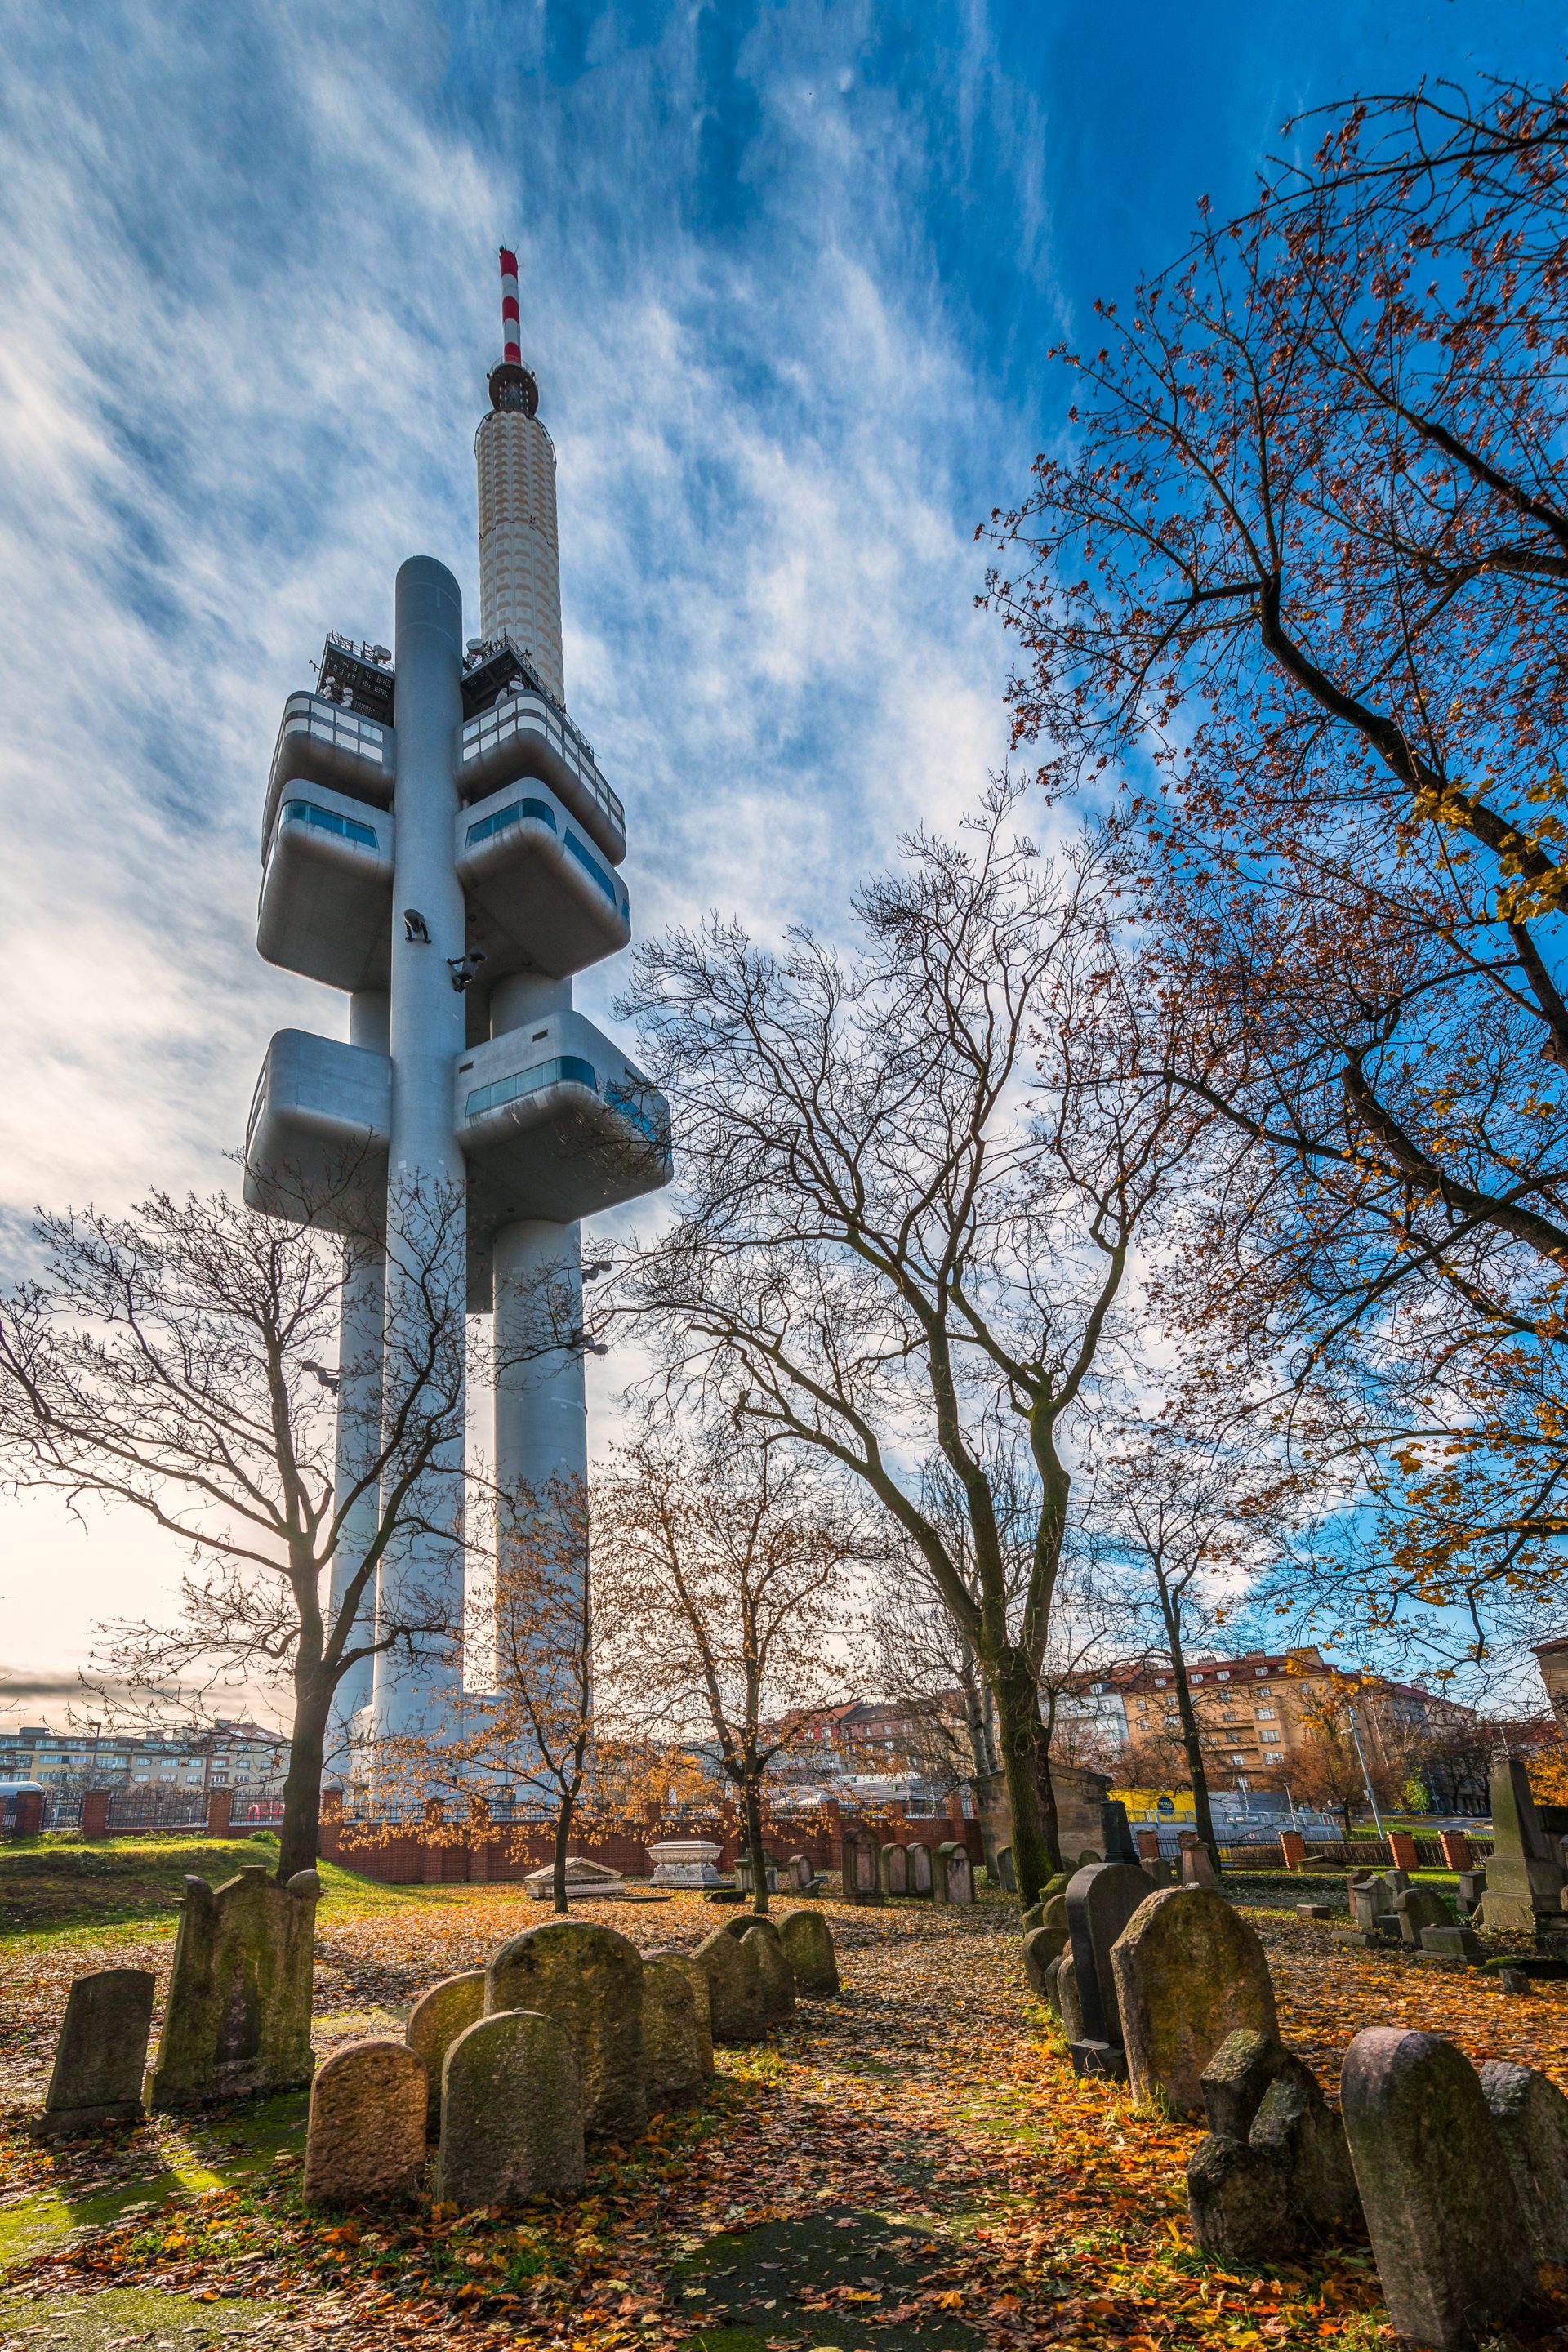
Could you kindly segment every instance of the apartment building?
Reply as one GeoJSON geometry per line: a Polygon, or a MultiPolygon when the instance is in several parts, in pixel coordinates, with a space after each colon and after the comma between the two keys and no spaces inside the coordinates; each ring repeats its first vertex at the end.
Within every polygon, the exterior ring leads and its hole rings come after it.
{"type": "MultiPolygon", "coordinates": [[[[1206,1767],[1216,1786],[1283,1787],[1292,1761],[1314,1738],[1314,1717],[1344,1691],[1344,1679],[1314,1646],[1278,1653],[1254,1652],[1233,1657],[1205,1656],[1188,1660],[1188,1675],[1206,1767]]],[[[1079,1677],[1058,1706],[1065,1739],[1077,1746],[1119,1744],[1132,1754],[1171,1746],[1181,1737],[1174,1679],[1168,1662],[1158,1660],[1079,1677]]],[[[1421,1687],[1369,1675],[1358,1677],[1352,1701],[1363,1739],[1374,1748],[1468,1718],[1470,1712],[1421,1687]]]]}
{"type": "Polygon", "coordinates": [[[280,1794],[288,1763],[289,1742],[279,1734],[249,1721],[222,1720],[213,1727],[189,1727],[162,1734],[132,1734],[109,1727],[60,1730],[39,1725],[21,1725],[9,1731],[0,1727],[0,1780],[37,1780],[47,1788],[142,1786],[198,1791],[213,1788],[243,1788],[268,1794],[280,1794]]]}

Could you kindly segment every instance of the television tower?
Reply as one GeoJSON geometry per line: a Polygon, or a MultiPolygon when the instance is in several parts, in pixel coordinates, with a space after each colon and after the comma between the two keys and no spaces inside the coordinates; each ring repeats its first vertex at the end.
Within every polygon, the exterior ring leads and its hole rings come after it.
{"type": "MultiPolygon", "coordinates": [[[[438,1277],[472,1312],[494,1315],[495,1468],[503,1493],[586,1476],[580,1220],[661,1186],[671,1175],[668,1106],[619,1047],[573,1007],[572,976],[630,943],[624,810],[565,709],[553,446],[538,414],[539,385],[521,356],[516,257],[501,250],[503,358],[489,373],[489,409],[477,429],[481,635],[464,642],[459,583],[435,558],[411,556],[396,573],[393,649],[328,634],[314,689],[288,696],[266,793],[258,943],[262,957],[349,995],[347,1042],[285,1029],[271,1039],[253,1100],[246,1145],[246,1199],[270,1213],[342,1232],[370,1219],[391,1233],[441,1202],[438,1277]],[[363,1172],[354,1214],[334,1203],[349,1165],[363,1172]]],[[[423,1310],[404,1295],[399,1250],[369,1251],[356,1239],[347,1259],[338,1393],[340,1495],[358,1475],[423,1310]]],[[[340,1687],[335,1733],[356,1743],[448,1726],[462,1694],[459,1667],[408,1669],[384,1651],[340,1687]]],[[[465,1552],[437,1507],[384,1559],[374,1607],[382,1624],[397,1622],[400,1591],[438,1594],[461,1623],[465,1552]]],[[[334,1599],[357,1564],[378,1516],[371,1496],[342,1544],[334,1599]]],[[[460,1491],[461,1444],[431,1477],[460,1491]]]]}

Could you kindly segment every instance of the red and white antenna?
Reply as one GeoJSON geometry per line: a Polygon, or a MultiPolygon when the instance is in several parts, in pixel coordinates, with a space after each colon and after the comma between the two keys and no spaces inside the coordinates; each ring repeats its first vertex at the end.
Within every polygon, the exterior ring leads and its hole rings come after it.
{"type": "Polygon", "coordinates": [[[517,257],[511,250],[502,247],[500,253],[501,280],[504,362],[521,365],[521,360],[517,257]]]}

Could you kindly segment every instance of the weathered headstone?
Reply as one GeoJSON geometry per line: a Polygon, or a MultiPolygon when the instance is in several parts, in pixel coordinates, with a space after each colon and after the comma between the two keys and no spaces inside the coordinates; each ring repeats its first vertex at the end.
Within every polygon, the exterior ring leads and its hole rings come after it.
{"type": "Polygon", "coordinates": [[[1500,2061],[1485,2062],[1478,2072],[1482,2092],[1501,2139],[1515,2195],[1535,2263],[1561,2264],[1568,2249],[1568,2098],[1541,2070],[1500,2061]]]}
{"type": "Polygon", "coordinates": [[[439,2130],[441,2081],[446,2053],[457,2038],[486,2012],[486,1970],[477,1969],[458,1974],[439,1981],[416,2001],[405,2030],[407,2045],[422,2060],[427,2082],[429,2133],[434,2137],[439,2130]]]}
{"type": "Polygon", "coordinates": [[[1539,1916],[1560,1917],[1565,1877],[1561,1860],[1553,1854],[1535,1807],[1523,1761],[1515,1756],[1496,1757],[1489,1778],[1494,1847],[1486,1873],[1486,1887],[1480,1924],[1490,1933],[1534,1934],[1539,1916]]]}
{"type": "Polygon", "coordinates": [[[1342,2120],[1330,2107],[1315,2078],[1304,2067],[1299,2078],[1278,2077],[1264,2095],[1249,2133],[1249,2146],[1263,2152],[1278,2166],[1285,2187],[1287,2207],[1296,2241],[1314,2240],[1335,2224],[1351,2222],[1359,2216],[1360,2202],[1342,2120]]]}
{"type": "Polygon", "coordinates": [[[1189,2205],[1195,2236],[1205,2252],[1218,2261],[1249,2265],[1278,2261],[1302,2242],[1315,2243],[1331,2225],[1353,2219],[1359,2205],[1342,2123],[1330,2108],[1310,2068],[1270,2033],[1239,2030],[1226,2038],[1204,2071],[1201,2089],[1211,2136],[1201,2142],[1188,2167],[1189,2205]]]}
{"type": "Polygon", "coordinates": [[[577,2059],[572,2032],[555,2019],[531,2011],[489,2014],[464,2032],[449,2049],[445,2064],[437,2197],[465,2210],[513,2206],[539,2194],[561,2194],[582,2187],[584,2176],[584,2118],[577,2059]]]}
{"type": "Polygon", "coordinates": [[[907,1872],[907,1892],[913,1896],[929,1897],[932,1892],[933,1879],[931,1850],[922,1843],[918,1843],[908,1849],[907,1872]]]}
{"type": "Polygon", "coordinates": [[[755,1919],[748,1926],[742,1938],[742,1946],[755,1946],[759,1981],[764,2014],[770,2024],[793,2016],[795,2009],[795,1983],[793,1969],[784,1949],[778,1929],[771,1919],[755,1919]]]}
{"type": "Polygon", "coordinates": [[[425,2063],[413,2047],[389,2039],[377,2038],[334,2051],[316,2074],[310,2093],[304,2171],[304,2194],[311,2203],[352,2206],[409,2196],[418,2188],[426,2161],[428,2084],[425,2063]]]}
{"type": "Polygon", "coordinates": [[[153,1971],[119,1968],[77,1976],[71,1985],[44,2110],[33,2128],[46,2137],[68,2135],[142,2116],[142,2089],[156,1982],[153,1971]]]}
{"type": "Polygon", "coordinates": [[[1112,1946],[1110,1959],[1130,2081],[1138,2105],[1163,2102],[1176,2114],[1196,2114],[1203,2106],[1202,2076],[1206,2064],[1232,2032],[1249,2030],[1274,2036],[1278,2024],[1275,1999],[1265,1952],[1256,1932],[1217,1890],[1185,1885],[1149,1894],[1112,1946]]]}
{"type": "Polygon", "coordinates": [[[1532,2291],[1534,2268],[1522,2216],[1498,2186],[1509,2177],[1507,2154],[1475,2072],[1458,2047],[1435,2033],[1375,2027],[1360,2032],[1350,2045],[1342,2074],[1342,2105],[1356,2179],[1394,2333],[1434,2352],[1469,2352],[1478,2340],[1507,2326],[1532,2291]]]}
{"type": "Polygon", "coordinates": [[[1486,1889],[1486,1872],[1484,1868],[1474,1868],[1462,1871],[1458,1875],[1456,1907],[1461,1920],[1468,1920],[1476,1913],[1482,1902],[1486,1889]]]}
{"type": "Polygon", "coordinates": [[[573,2037],[580,2076],[583,2124],[586,2136],[632,2142],[646,2129],[647,2112],[641,2014],[642,1957],[634,1944],[613,1929],[584,1921],[556,1919],[527,1930],[500,1948],[487,1970],[486,2010],[490,2014],[533,2011],[556,2020],[573,2037]]]}
{"type": "Polygon", "coordinates": [[[1231,2033],[1214,2053],[1202,2075],[1202,2094],[1205,2116],[1210,2134],[1239,2140],[1247,2140],[1264,2098],[1277,2079],[1303,2085],[1313,2079],[1302,2060],[1274,2035],[1245,2028],[1231,2033]]]}
{"type": "Polygon", "coordinates": [[[1331,1920],[1333,1916],[1333,1906],[1328,1903],[1311,1902],[1297,1904],[1294,1907],[1298,1917],[1313,1920],[1331,1920]]]}
{"type": "Polygon", "coordinates": [[[879,1905],[883,1898],[879,1882],[878,1841],[868,1832],[857,1824],[844,1824],[841,1834],[841,1860],[843,1895],[847,1902],[867,1905],[879,1905]]]}
{"type": "MultiPolygon", "coordinates": [[[[734,1866],[734,1878],[737,1890],[745,1895],[752,1895],[755,1890],[755,1876],[750,1854],[742,1851],[737,1855],[734,1866]]],[[[778,1891],[778,1869],[772,1858],[764,1854],[763,1861],[764,1883],[769,1894],[778,1891]]]]}
{"type": "Polygon", "coordinates": [[[840,1979],[831,1932],[824,1913],[815,1909],[803,1907],[784,1911],[777,1923],[782,1948],[794,1973],[797,1991],[805,1995],[828,1997],[839,1992],[840,1979]]]}
{"type": "Polygon", "coordinates": [[[1428,1926],[1423,1932],[1421,1948],[1424,1954],[1458,1965],[1477,1965],[1485,1958],[1485,1948],[1478,1934],[1466,1924],[1428,1926]]]}
{"type": "Polygon", "coordinates": [[[295,2088],[310,2083],[314,2064],[310,2048],[314,1916],[320,1884],[313,1871],[300,1872],[280,1887],[264,1864],[248,1866],[216,1890],[199,1877],[186,1877],[165,2015],[148,2092],[148,2105],[159,2110],[205,2104],[251,2093],[295,2088]]]}
{"type": "Polygon", "coordinates": [[[719,1884],[720,1878],[718,1864],[723,1853],[721,1846],[700,1839],[664,1840],[647,1848],[655,1866],[652,1875],[655,1885],[703,1887],[719,1884]]]}
{"type": "Polygon", "coordinates": [[[1183,1885],[1213,1887],[1218,1886],[1218,1876],[1212,1851],[1194,1835],[1189,1843],[1184,1835],[1180,1849],[1181,1881],[1183,1885]]]}
{"type": "Polygon", "coordinates": [[[1290,2242],[1285,2183],[1280,2168],[1265,2149],[1254,2149],[1248,2141],[1212,2135],[1200,2140],[1187,2165],[1189,2211],[1194,2238],[1204,2252],[1227,2267],[1248,2268],[1277,2260],[1290,2242]]]}
{"type": "Polygon", "coordinates": [[[1060,2021],[1069,2049],[1085,2040],[1084,2018],[1073,1954],[1069,1948],[1063,1953],[1048,1979],[1047,1996],[1060,2021]]]}
{"type": "Polygon", "coordinates": [[[1104,1862],[1085,1865],[1070,1879],[1066,1893],[1069,1937],[1083,2030],[1070,2043],[1070,2055],[1079,2073],[1110,2074],[1121,2080],[1125,2071],[1115,1980],[1110,1959],[1111,1948],[1150,1892],[1147,1879],[1135,1864],[1104,1862]]]}
{"type": "Polygon", "coordinates": [[[908,1863],[906,1848],[896,1843],[886,1843],[880,1846],[879,1856],[879,1874],[881,1889],[885,1895],[900,1896],[908,1892],[908,1863]]]}
{"type": "MultiPolygon", "coordinates": [[[[700,2016],[693,1974],[672,1959],[645,1960],[643,1977],[644,2054],[649,2112],[661,2112],[699,2099],[713,2072],[710,2038],[707,2031],[705,2013],[700,2016]]],[[[706,2011],[706,1984],[702,1983],[702,2007],[706,2011]]]]}
{"type": "Polygon", "coordinates": [[[1013,1852],[1009,1844],[995,1849],[994,1877],[1004,1892],[1011,1894],[1017,1893],[1016,1880],[1013,1852]]]}
{"type": "Polygon", "coordinates": [[[817,1875],[815,1866],[805,1854],[799,1853],[789,1857],[787,1874],[791,1886],[797,1891],[808,1890],[816,1885],[817,1875]]]}
{"type": "Polygon", "coordinates": [[[1066,1946],[1066,1932],[1058,1927],[1038,1927],[1029,1931],[1023,1939],[1023,1955],[1026,1973],[1030,1989],[1037,1998],[1047,1999],[1047,1978],[1049,1969],[1060,1957],[1066,1946]]]}
{"type": "Polygon", "coordinates": [[[1426,1929],[1453,1926],[1452,1916],[1445,1900],[1436,1888],[1417,1883],[1403,1890],[1394,1899],[1394,1913],[1402,1943],[1409,1949],[1421,1949],[1426,1929]]]}
{"type": "Polygon", "coordinates": [[[721,2044],[746,2044],[761,2040],[766,2025],[756,1948],[721,1927],[701,1941],[693,1958],[702,1967],[708,1981],[712,2038],[721,2044]]]}
{"type": "Polygon", "coordinates": [[[973,1863],[966,1844],[954,1841],[947,1841],[938,1846],[933,1856],[933,1880],[935,1892],[942,1902],[962,1906],[973,1904],[974,1897],[973,1863]]]}

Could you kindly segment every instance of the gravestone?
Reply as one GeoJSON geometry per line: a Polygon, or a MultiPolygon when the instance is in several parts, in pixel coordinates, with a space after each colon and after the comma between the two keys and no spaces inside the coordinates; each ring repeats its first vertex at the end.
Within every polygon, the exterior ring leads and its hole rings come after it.
{"type": "Polygon", "coordinates": [[[1486,1872],[1484,1868],[1473,1868],[1458,1872],[1456,1896],[1456,1908],[1461,1920],[1468,1920],[1478,1910],[1484,1897],[1486,1886],[1486,1872]]]}
{"type": "Polygon", "coordinates": [[[647,1848],[655,1865],[651,1878],[656,1885],[702,1887],[719,1884],[722,1847],[702,1839],[664,1840],[647,1848]]]}
{"type": "Polygon", "coordinates": [[[1196,2241],[1215,2261],[1248,2265],[1277,2262],[1302,2243],[1313,2246],[1332,2225],[1355,2220],[1360,2204],[1342,2121],[1331,2109],[1309,2067],[1271,2033],[1239,2030],[1226,2038],[1203,2073],[1202,2092],[1209,2132],[1188,2165],[1189,2206],[1196,2241]]]}
{"type": "MultiPolygon", "coordinates": [[[[580,1855],[567,1855],[564,1864],[567,1902],[599,1899],[622,1899],[626,1892],[623,1874],[614,1869],[580,1855]]],[[[552,1863],[526,1874],[523,1883],[529,1898],[541,1903],[554,1901],[554,1866],[552,1863]]]]}
{"type": "Polygon", "coordinates": [[[560,2195],[583,2187],[584,2128],[578,2063],[571,2030],[552,2017],[521,2011],[489,2014],[459,2036],[447,2053],[444,2073],[437,2198],[465,2211],[517,2205],[536,2195],[560,2195]]]}
{"type": "Polygon", "coordinates": [[[376,2039],[339,2049],[324,2061],[311,2084],[304,2171],[304,2195],[310,2203],[350,2206],[410,2196],[420,2184],[426,2159],[429,2088],[425,2063],[413,2047],[389,2039],[376,2039]]]}
{"type": "Polygon", "coordinates": [[[1057,1927],[1038,1927],[1028,1932],[1023,1939],[1023,1954],[1026,1974],[1031,1991],[1039,1999],[1047,1999],[1047,1977],[1049,1970],[1060,1957],[1066,1946],[1066,1931],[1057,1927]]]}
{"type": "Polygon", "coordinates": [[[1083,2013],[1073,1956],[1069,1948],[1063,1953],[1047,1978],[1047,2000],[1058,2017],[1069,2049],[1084,2041],[1085,2035],[1083,2013]]]}
{"type": "Polygon", "coordinates": [[[715,1930],[700,1943],[692,1958],[703,1969],[708,1986],[712,2039],[716,2044],[750,2044],[761,2039],[766,2024],[756,1947],[728,1932],[728,1926],[715,1930]]]}
{"type": "Polygon", "coordinates": [[[823,1912],[805,1907],[784,1911],[777,1923],[781,1945],[793,1970],[797,1991],[807,1996],[829,1997],[839,1992],[840,1979],[831,1932],[823,1912]]]}
{"type": "Polygon", "coordinates": [[[1541,2070],[1500,2061],[1483,2063],[1478,2073],[1483,2095],[1501,2138],[1511,2182],[1535,2263],[1561,2264],[1568,2249],[1568,2098],[1541,2070]]]}
{"type": "Polygon", "coordinates": [[[931,1897],[934,1886],[931,1850],[922,1843],[917,1843],[907,1850],[907,1890],[910,1895],[921,1897],[931,1897]]]}
{"type": "Polygon", "coordinates": [[[787,1874],[790,1885],[795,1891],[808,1891],[816,1885],[817,1874],[815,1866],[805,1853],[796,1853],[789,1858],[787,1874]]]}
{"type": "Polygon", "coordinates": [[[795,2009],[795,1983],[793,1969],[784,1951],[778,1930],[771,1919],[755,1919],[747,1926],[741,1940],[743,1947],[755,1946],[759,1982],[764,2016],[770,2024],[793,2016],[795,2009]]]}
{"type": "Polygon", "coordinates": [[[1407,1949],[1422,1949],[1424,1932],[1428,1929],[1453,1926],[1452,1916],[1441,1894],[1430,1886],[1415,1883],[1395,1895],[1394,1907],[1400,1938],[1407,1949]]]}
{"type": "Polygon", "coordinates": [[[1495,1848],[1487,1866],[1480,1925],[1491,1933],[1534,1935],[1539,1919],[1549,1916],[1561,1926],[1562,1897],[1566,1877],[1560,1859],[1553,1853],[1536,1810],[1523,1761],[1516,1757],[1495,1758],[1489,1780],[1495,1848]]]}
{"type": "MultiPolygon", "coordinates": [[[[754,1874],[750,1855],[743,1852],[737,1855],[734,1866],[734,1880],[736,1888],[743,1896],[754,1894],[754,1874]]],[[[767,1891],[771,1894],[778,1890],[778,1869],[772,1858],[764,1855],[764,1879],[767,1891]]]]}
{"type": "Polygon", "coordinates": [[[1360,2032],[1350,2044],[1342,2073],[1342,2105],[1355,2175],[1391,2325],[1395,2334],[1434,2352],[1469,2352],[1479,2338],[1506,2327],[1533,2290],[1534,2267],[1522,2216],[1498,2187],[1509,2179],[1508,2155],[1475,2072],[1458,2048],[1433,2032],[1374,2027],[1360,2032]]]}
{"type": "Polygon", "coordinates": [[[642,1959],[637,1947],[614,1929],[584,1921],[557,1919],[526,1930],[500,1948],[487,1970],[486,2010],[490,2014],[534,2011],[557,2021],[573,2037],[579,2073],[583,2128],[587,2136],[629,2143],[643,2136],[647,2116],[641,2011],[642,1959]]]}
{"type": "Polygon", "coordinates": [[[868,1832],[856,1825],[846,1824],[841,1832],[842,1892],[845,1901],[863,1905],[879,1905],[883,1899],[879,1880],[878,1843],[868,1832]]]}
{"type": "Polygon", "coordinates": [[[1147,1879],[1135,1864],[1104,1862],[1085,1865],[1069,1880],[1066,1894],[1069,1941],[1082,2023],[1081,2034],[1071,2039],[1068,2051],[1078,2073],[1125,2076],[1125,2061],[1110,1951],[1113,1945],[1150,1892],[1147,1879]]]}
{"type": "Polygon", "coordinates": [[[908,1864],[905,1847],[894,1842],[880,1845],[879,1855],[879,1883],[883,1895],[902,1896],[908,1890],[908,1864]]]}
{"type": "Polygon", "coordinates": [[[1136,1864],[1142,1860],[1133,1837],[1123,1801],[1107,1798],[1101,1801],[1100,1815],[1103,1857],[1106,1861],[1136,1864]]]}
{"type": "Polygon", "coordinates": [[[199,1877],[185,1878],[169,1994],[146,2103],[163,2110],[219,2101],[238,2095],[300,2087],[310,2082],[314,2064],[310,2048],[314,1916],[320,1884],[313,1871],[300,1872],[280,1887],[264,1864],[248,1866],[216,1890],[199,1877]]]}
{"type": "Polygon", "coordinates": [[[156,1983],[153,1971],[117,1968],[78,1976],[71,1984],[45,2106],[32,2127],[43,2137],[64,2136],[142,2117],[142,2089],[156,1983]]]}
{"type": "Polygon", "coordinates": [[[963,1906],[973,1904],[974,1896],[973,1864],[967,1845],[955,1841],[947,1841],[938,1846],[933,1856],[933,1885],[939,1900],[945,1903],[963,1906]]]}
{"type": "Polygon", "coordinates": [[[1423,1930],[1421,1949],[1425,1954],[1459,1965],[1479,1965],[1486,1957],[1485,1948],[1478,1934],[1466,1924],[1430,1926],[1423,1930]]]}
{"type": "Polygon", "coordinates": [[[1218,1875],[1213,1853],[1194,1833],[1183,1833],[1179,1852],[1181,1884],[1214,1888],[1218,1885],[1218,1875]]]}
{"type": "Polygon", "coordinates": [[[1264,1949],[1255,1931],[1215,1889],[1185,1885],[1149,1893],[1111,1948],[1110,1959],[1129,2077],[1137,2105],[1164,2103],[1179,2116],[1203,2109],[1202,2074],[1215,2053],[1233,2032],[1250,2030],[1274,2037],[1278,2024],[1274,1994],[1264,1949]]]}
{"type": "Polygon", "coordinates": [[[1017,1893],[1016,1878],[1012,1848],[1008,1844],[996,1849],[994,1876],[1003,1891],[1011,1894],[1017,1893]]]}
{"type": "Polygon", "coordinates": [[[692,1972],[666,1958],[645,1960],[643,1975],[643,2033],[648,2109],[658,2113],[699,2099],[713,2072],[710,2038],[706,2030],[706,1986],[703,1982],[701,2017],[692,1972]]]}
{"type": "Polygon", "coordinates": [[[458,1974],[439,1981],[416,2001],[405,2030],[407,2045],[422,2061],[426,2076],[428,2098],[428,2129],[432,2137],[438,2133],[442,2074],[446,2054],[454,2041],[486,2012],[486,1972],[482,1969],[458,1974]]]}

